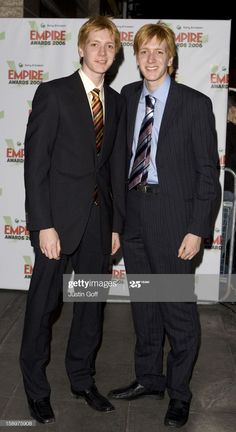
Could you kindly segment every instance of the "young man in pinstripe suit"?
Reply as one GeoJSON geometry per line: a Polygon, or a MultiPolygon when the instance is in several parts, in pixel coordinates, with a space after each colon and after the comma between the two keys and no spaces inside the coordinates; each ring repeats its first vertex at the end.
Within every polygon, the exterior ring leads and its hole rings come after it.
{"type": "MultiPolygon", "coordinates": [[[[55,417],[50,401],[51,387],[46,374],[46,368],[50,359],[51,332],[54,314],[61,301],[63,275],[69,260],[75,273],[88,274],[108,274],[110,264],[110,255],[115,253],[119,248],[120,243],[119,236],[123,229],[125,212],[125,121],[126,110],[123,98],[104,82],[105,74],[111,66],[120,48],[120,34],[112,20],[103,16],[89,18],[81,27],[78,36],[78,48],[81,61],[81,68],[70,75],[41,84],[35,93],[32,112],[29,118],[25,140],[25,179],[27,224],[35,254],[35,263],[27,300],[24,326],[20,356],[20,363],[31,417],[44,424],[55,422],[55,417]]],[[[70,383],[72,395],[77,398],[83,398],[91,408],[101,412],[109,412],[114,410],[113,406],[97,389],[94,378],[96,354],[102,337],[103,307],[102,302],[74,302],[73,313],[65,360],[66,368],[70,383]]]]}
{"type": "MultiPolygon", "coordinates": [[[[181,84],[177,84],[170,76],[173,71],[173,61],[176,56],[175,36],[172,30],[163,23],[145,25],[137,32],[134,42],[134,50],[139,68],[144,80],[127,85],[122,90],[129,113],[127,132],[129,163],[126,225],[123,237],[123,250],[127,274],[193,274],[193,259],[199,252],[202,239],[211,235],[213,224],[213,214],[219,195],[217,140],[211,102],[208,97],[197,91],[181,84]]],[[[136,335],[135,364],[136,380],[129,386],[111,391],[109,396],[115,399],[125,399],[130,400],[146,395],[151,395],[159,399],[163,399],[166,388],[171,400],[164,421],[166,426],[181,427],[187,422],[192,394],[189,385],[199,346],[200,326],[196,302],[168,302],[132,302],[132,311],[136,335]],[[167,360],[167,374],[163,375],[163,341],[166,333],[171,347],[167,360]]]]}

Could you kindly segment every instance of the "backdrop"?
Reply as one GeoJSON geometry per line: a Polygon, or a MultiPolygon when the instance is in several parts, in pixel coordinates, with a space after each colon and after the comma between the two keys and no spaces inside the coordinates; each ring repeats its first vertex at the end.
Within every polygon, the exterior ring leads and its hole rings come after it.
{"type": "MultiPolygon", "coordinates": [[[[0,204],[0,288],[27,290],[31,276],[34,257],[25,223],[23,171],[24,153],[24,138],[27,121],[36,87],[42,82],[70,74],[79,67],[79,59],[77,49],[77,37],[79,29],[86,19],[0,19],[0,69],[1,73],[0,90],[0,149],[1,153],[0,204]]],[[[221,181],[223,185],[223,174],[225,147],[227,100],[230,32],[230,21],[165,20],[175,31],[179,57],[176,80],[190,86],[208,95],[213,102],[218,138],[218,144],[221,166],[221,181]]],[[[120,32],[124,55],[118,74],[111,84],[118,92],[123,85],[140,79],[133,52],[133,41],[135,33],[143,24],[157,20],[115,19],[120,32]]],[[[197,291],[201,299],[218,300],[218,277],[220,265],[221,233],[222,209],[216,222],[212,249],[205,250],[203,261],[197,270],[198,274],[216,274],[207,285],[201,283],[200,278],[196,280],[197,291]]],[[[124,271],[124,265],[122,261],[114,268],[117,273],[124,271]]]]}

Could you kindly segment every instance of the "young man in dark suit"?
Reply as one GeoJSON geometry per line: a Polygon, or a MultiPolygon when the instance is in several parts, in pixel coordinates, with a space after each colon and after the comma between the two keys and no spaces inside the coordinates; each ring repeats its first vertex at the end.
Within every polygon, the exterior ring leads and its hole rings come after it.
{"type": "MultiPolygon", "coordinates": [[[[46,375],[46,366],[49,360],[49,354],[52,312],[57,308],[62,288],[62,278],[69,258],[75,272],[87,274],[109,273],[109,257],[117,251],[120,245],[119,234],[122,230],[125,210],[125,142],[124,130],[125,104],[122,96],[103,82],[105,74],[112,64],[120,47],[120,36],[117,28],[108,17],[92,17],[80,29],[78,40],[78,47],[82,65],[81,69],[70,76],[42,84],[38,87],[33,102],[33,108],[28,123],[25,141],[25,178],[27,222],[35,252],[35,263],[27,301],[24,330],[20,358],[20,362],[31,415],[40,422],[47,423],[54,421],[55,417],[50,403],[50,387],[46,375]]],[[[93,377],[96,352],[101,338],[102,326],[102,303],[82,303],[76,302],[74,306],[73,317],[66,356],[66,367],[70,381],[72,393],[77,397],[83,397],[90,406],[97,410],[107,412],[114,409],[113,405],[97,391],[93,377]]]]}
{"type": "MultiPolygon", "coordinates": [[[[211,102],[208,97],[193,89],[175,82],[170,76],[173,71],[173,61],[176,55],[175,36],[172,30],[163,23],[145,25],[137,32],[134,42],[134,50],[139,68],[144,80],[127,85],[121,90],[127,102],[128,122],[127,132],[129,165],[127,204],[127,214],[122,244],[126,269],[128,274],[188,274],[193,272],[193,258],[199,252],[202,238],[210,236],[213,224],[212,216],[219,191],[217,164],[218,159],[216,134],[211,102]]],[[[130,400],[146,395],[152,395],[162,400],[166,388],[170,397],[170,402],[165,418],[165,426],[179,427],[187,422],[191,397],[189,384],[199,345],[200,327],[196,302],[169,302],[132,302],[132,310],[136,335],[135,366],[136,380],[127,387],[111,391],[109,396],[115,399],[125,399],[130,400]],[[167,362],[167,377],[164,376],[162,367],[163,351],[163,339],[166,332],[171,346],[167,362]]]]}

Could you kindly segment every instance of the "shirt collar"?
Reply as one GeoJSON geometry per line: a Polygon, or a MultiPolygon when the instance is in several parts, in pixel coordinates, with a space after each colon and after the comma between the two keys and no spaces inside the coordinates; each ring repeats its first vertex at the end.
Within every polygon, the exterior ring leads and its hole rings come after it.
{"type": "Polygon", "coordinates": [[[104,79],[99,86],[96,86],[90,79],[83,71],[82,69],[78,69],[80,70],[78,72],[83,83],[87,95],[89,95],[91,91],[95,88],[98,88],[100,91],[100,98],[103,102],[104,96],[104,79]]]}
{"type": "Polygon", "coordinates": [[[161,85],[160,87],[159,87],[152,93],[149,92],[144,81],[143,87],[142,94],[141,98],[144,99],[146,95],[150,94],[156,98],[159,101],[163,103],[165,103],[167,98],[170,86],[171,80],[169,75],[167,75],[164,81],[161,85]]]}

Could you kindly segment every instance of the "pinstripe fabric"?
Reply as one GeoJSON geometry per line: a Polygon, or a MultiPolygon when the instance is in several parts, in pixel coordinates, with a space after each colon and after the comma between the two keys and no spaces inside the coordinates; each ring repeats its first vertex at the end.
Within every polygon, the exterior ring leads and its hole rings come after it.
{"type": "Polygon", "coordinates": [[[92,109],[94,125],[96,138],[96,148],[97,154],[99,154],[101,150],[102,143],[103,137],[103,108],[102,103],[99,96],[100,90],[96,88],[91,91],[91,92],[91,93],[93,97],[92,102],[92,109]]]}
{"type": "MultiPolygon", "coordinates": [[[[189,385],[194,364],[199,348],[200,327],[196,303],[149,303],[141,303],[134,300],[131,305],[136,335],[135,360],[135,369],[137,380],[149,390],[163,390],[167,388],[170,397],[186,401],[190,400],[192,396],[189,385]],[[166,334],[171,345],[167,360],[167,372],[165,377],[163,370],[163,342],[166,334]]],[[[185,226],[179,229],[179,220],[182,216],[181,211],[175,208],[176,223],[168,217],[174,210],[172,201],[170,197],[164,197],[162,193],[156,195],[146,194],[133,190],[128,193],[126,224],[122,244],[125,263],[127,273],[134,274],[162,274],[187,274],[192,272],[192,262],[182,260],[177,257],[178,248],[183,237],[185,226]]]]}
{"type": "MultiPolygon", "coordinates": [[[[190,88],[172,81],[160,128],[156,157],[156,162],[159,183],[162,190],[167,196],[171,196],[172,200],[182,213],[182,218],[179,219],[180,227],[183,223],[187,223],[187,231],[205,238],[211,236],[215,216],[220,198],[220,188],[217,167],[218,159],[216,130],[211,100],[206,96],[190,88]]],[[[127,103],[127,110],[130,114],[128,121],[127,135],[128,139],[128,157],[131,158],[133,137],[135,122],[135,115],[142,89],[142,82],[136,82],[123,88],[122,93],[127,103]]],[[[175,222],[175,211],[168,216],[175,222]]]]}
{"type": "Polygon", "coordinates": [[[142,122],[139,134],[139,137],[135,156],[132,169],[129,180],[129,190],[130,190],[140,183],[146,183],[148,175],[148,170],[150,162],[151,143],[152,135],[152,129],[154,118],[154,109],[156,98],[150,95],[146,95],[146,107],[145,116],[142,122]]]}

